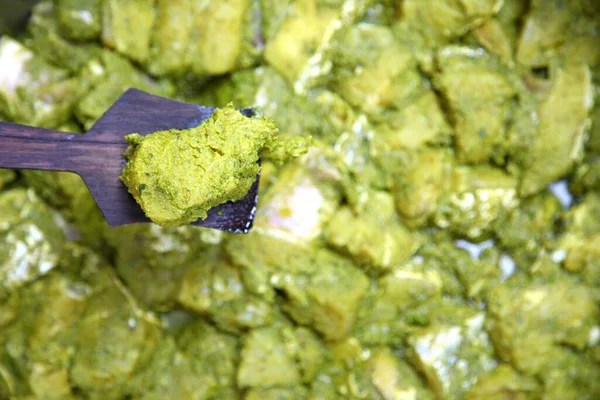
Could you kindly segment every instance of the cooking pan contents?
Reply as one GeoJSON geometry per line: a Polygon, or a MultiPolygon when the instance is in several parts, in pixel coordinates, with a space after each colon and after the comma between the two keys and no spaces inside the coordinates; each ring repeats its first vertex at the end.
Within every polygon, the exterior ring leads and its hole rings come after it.
{"type": "MultiPolygon", "coordinates": [[[[230,0],[60,0],[39,2],[23,34],[0,39],[0,119],[75,132],[87,130],[129,86],[192,103],[223,107],[253,107],[274,122],[285,153],[301,153],[303,137],[315,138],[308,151],[280,166],[274,160],[280,154],[268,145],[261,160],[260,202],[252,231],[242,236],[189,226],[172,227],[144,224],[108,229],[80,178],[72,174],[1,170],[0,185],[0,399],[482,399],[595,399],[600,397],[600,110],[600,4],[594,0],[230,0]]],[[[154,196],[153,182],[124,171],[140,198],[154,196]]],[[[156,140],[167,150],[162,133],[136,146],[142,152],[156,140]]],[[[273,132],[269,121],[257,120],[266,138],[273,132]]],[[[243,168],[256,169],[256,159],[244,158],[243,168]]]]}

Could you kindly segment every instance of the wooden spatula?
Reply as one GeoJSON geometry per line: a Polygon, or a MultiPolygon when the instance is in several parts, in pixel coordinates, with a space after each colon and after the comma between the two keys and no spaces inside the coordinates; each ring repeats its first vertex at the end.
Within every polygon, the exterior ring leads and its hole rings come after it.
{"type": "MultiPolygon", "coordinates": [[[[119,178],[126,161],[122,157],[128,145],[123,136],[129,133],[147,134],[167,129],[187,129],[197,126],[213,114],[214,108],[189,104],[160,97],[135,89],[128,89],[87,133],[82,135],[44,129],[4,122],[0,122],[0,168],[69,171],[80,174],[108,223],[111,227],[140,222],[150,222],[119,178]]],[[[258,175],[256,180],[245,198],[239,201],[225,203],[210,210],[206,219],[197,221],[192,224],[237,233],[246,233],[252,227],[258,196],[258,175]]],[[[242,109],[242,113],[249,117],[253,116],[253,109],[242,109]]]]}

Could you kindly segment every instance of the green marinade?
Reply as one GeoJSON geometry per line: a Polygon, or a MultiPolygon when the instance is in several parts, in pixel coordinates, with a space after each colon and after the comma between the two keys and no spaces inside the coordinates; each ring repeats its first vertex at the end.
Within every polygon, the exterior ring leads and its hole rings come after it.
{"type": "Polygon", "coordinates": [[[167,97],[218,109],[204,124],[187,130],[130,136],[123,181],[150,218],[158,223],[109,228],[80,178],[69,173],[0,170],[0,400],[174,399],[457,400],[600,399],[600,3],[593,0],[176,0],[43,0],[34,8],[27,28],[16,37],[0,37],[0,119],[78,133],[86,131],[127,88],[134,87],[167,97]],[[188,225],[219,203],[243,197],[261,169],[259,204],[253,228],[247,235],[234,235],[188,225]],[[253,107],[262,117],[246,118],[232,107],[253,107]],[[566,201],[553,192],[562,184],[574,196],[566,201]]]}
{"type": "Polygon", "coordinates": [[[232,107],[216,110],[212,116],[198,127],[180,131],[174,130],[158,132],[145,136],[133,134],[125,136],[130,145],[125,155],[128,163],[123,170],[121,178],[131,193],[151,220],[161,226],[176,226],[193,222],[199,218],[205,219],[210,208],[228,201],[240,200],[245,196],[254,182],[259,171],[259,151],[266,147],[273,147],[277,133],[274,123],[266,119],[246,117],[232,107]]]}

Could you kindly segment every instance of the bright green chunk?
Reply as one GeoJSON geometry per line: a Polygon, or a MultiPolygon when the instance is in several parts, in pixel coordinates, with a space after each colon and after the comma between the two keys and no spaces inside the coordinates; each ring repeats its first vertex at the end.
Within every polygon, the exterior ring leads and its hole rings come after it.
{"type": "Polygon", "coordinates": [[[92,40],[97,38],[101,30],[101,6],[102,0],[55,0],[56,10],[56,17],[62,34],[69,39],[80,40],[92,40]]]}
{"type": "Polygon", "coordinates": [[[131,295],[123,288],[113,285],[90,299],[73,335],[74,344],[77,350],[73,357],[70,380],[75,385],[88,392],[91,398],[114,398],[128,382],[130,376],[150,359],[158,342],[160,333],[156,318],[138,308],[131,295]]]}
{"type": "Polygon", "coordinates": [[[244,237],[237,237],[229,241],[227,250],[235,263],[243,266],[254,279],[253,286],[257,292],[266,297],[274,296],[275,292],[281,294],[282,308],[296,322],[303,325],[310,325],[327,339],[334,340],[342,339],[349,334],[353,326],[358,306],[368,286],[368,278],[348,260],[325,249],[315,249],[294,245],[267,235],[251,233],[244,237]]]}
{"type": "MultiPolygon", "coordinates": [[[[28,44],[37,54],[52,64],[73,72],[77,72],[94,57],[99,50],[98,46],[94,44],[76,45],[63,37],[64,33],[62,30],[61,20],[56,19],[58,15],[70,14],[69,17],[77,18],[77,16],[86,15],[86,11],[68,11],[64,8],[52,7],[51,2],[41,2],[33,8],[30,22],[27,29],[31,36],[31,40],[28,44]]],[[[67,8],[66,3],[74,1],[72,0],[61,0],[67,8]]],[[[83,0],[75,0],[81,3],[83,0]]]]}
{"type": "Polygon", "coordinates": [[[56,266],[59,260],[59,256],[65,237],[61,224],[62,220],[56,211],[52,210],[42,202],[32,189],[17,188],[1,193],[0,198],[0,259],[0,295],[5,289],[12,290],[22,286],[46,274],[56,266]]]}
{"type": "Polygon", "coordinates": [[[192,9],[190,17],[192,19],[189,40],[190,69],[196,76],[223,74],[234,70],[242,49],[244,25],[244,14],[248,8],[249,0],[230,0],[226,1],[198,1],[192,2],[192,9]]]}
{"type": "Polygon", "coordinates": [[[594,12],[592,1],[580,0],[565,2],[558,0],[532,0],[527,16],[523,21],[516,56],[518,62],[527,66],[537,67],[550,65],[558,61],[570,63],[579,61],[592,64],[598,61],[598,37],[595,31],[598,19],[594,12]]]}
{"type": "Polygon", "coordinates": [[[192,20],[190,16],[192,8],[192,1],[188,0],[158,0],[156,5],[157,9],[156,22],[154,26],[151,41],[148,64],[148,71],[154,75],[162,75],[174,73],[183,73],[189,65],[190,59],[188,49],[189,45],[188,41],[190,32],[192,28],[192,20]]]}
{"type": "Polygon", "coordinates": [[[18,41],[4,34],[0,39],[0,65],[6,66],[0,79],[0,113],[8,117],[11,122],[19,123],[49,128],[54,128],[65,122],[70,118],[71,108],[91,83],[79,79],[69,78],[67,71],[52,66],[18,41]]]}
{"type": "Polygon", "coordinates": [[[62,214],[69,220],[73,222],[77,231],[85,243],[96,250],[105,251],[105,244],[102,234],[108,226],[98,207],[80,176],[70,172],[23,170],[21,173],[26,183],[30,186],[49,204],[60,209],[62,214]]]}
{"type": "Polygon", "coordinates": [[[519,190],[521,195],[526,196],[537,192],[553,181],[562,177],[568,173],[576,162],[580,162],[583,156],[583,146],[586,133],[590,123],[589,114],[593,105],[593,89],[591,72],[588,66],[580,64],[574,64],[558,70],[553,80],[552,88],[537,111],[530,110],[520,114],[511,134],[515,147],[515,158],[523,170],[519,190]],[[530,132],[524,128],[528,124],[534,127],[530,132]]]}
{"type": "Polygon", "coordinates": [[[503,170],[487,165],[481,165],[473,167],[455,166],[450,182],[451,186],[441,199],[434,216],[434,222],[441,228],[446,228],[472,239],[478,239],[490,233],[493,223],[504,216],[519,204],[516,188],[517,184],[516,179],[507,174],[503,170]]]}
{"type": "Polygon", "coordinates": [[[333,73],[330,78],[337,93],[353,106],[360,108],[375,119],[380,121],[385,115],[385,110],[393,108],[402,108],[417,98],[422,89],[423,81],[416,69],[416,61],[410,49],[401,45],[396,41],[390,28],[367,24],[358,24],[338,31],[333,39],[331,53],[333,73]]]}
{"type": "Polygon", "coordinates": [[[242,388],[249,387],[255,387],[299,383],[300,381],[300,372],[294,360],[293,356],[285,346],[282,338],[278,330],[274,328],[263,328],[251,332],[246,338],[241,354],[241,361],[237,376],[237,380],[238,386],[242,388]]]}
{"type": "Polygon", "coordinates": [[[561,210],[560,202],[552,195],[548,192],[543,192],[538,195],[524,200],[519,208],[514,209],[504,218],[497,221],[495,231],[499,238],[503,246],[516,250],[526,250],[531,251],[544,242],[553,230],[561,210]]]}
{"type": "Polygon", "coordinates": [[[159,343],[153,354],[152,359],[140,374],[136,375],[129,385],[131,393],[136,395],[136,399],[150,400],[157,399],[201,400],[238,398],[237,394],[228,396],[234,389],[235,368],[238,361],[237,341],[235,337],[221,333],[203,320],[197,320],[185,325],[175,339],[171,336],[165,336],[159,343]]]}
{"type": "Polygon", "coordinates": [[[255,180],[260,169],[258,162],[260,150],[266,147],[274,147],[277,131],[273,122],[265,118],[247,118],[231,106],[214,112],[213,116],[197,127],[182,131],[174,130],[157,132],[143,137],[137,133],[125,136],[131,145],[124,156],[128,159],[121,178],[149,218],[154,222],[163,226],[176,226],[186,224],[201,218],[206,218],[208,209],[225,202],[240,200],[245,196],[255,180]]]}
{"type": "Polygon", "coordinates": [[[418,151],[395,152],[386,157],[383,162],[392,179],[392,192],[395,198],[395,202],[398,213],[412,224],[424,223],[426,219],[433,213],[451,177],[453,159],[451,153],[445,150],[431,149],[425,149],[418,151]]]}
{"type": "Polygon", "coordinates": [[[241,330],[263,326],[271,323],[273,311],[270,305],[262,299],[247,292],[239,269],[226,262],[207,262],[202,260],[190,267],[185,273],[182,279],[181,288],[177,296],[179,303],[191,310],[211,317],[218,326],[225,331],[237,332],[241,330]]]}
{"type": "Polygon", "coordinates": [[[432,0],[428,1],[414,0],[408,0],[402,3],[403,16],[406,24],[414,29],[418,29],[428,45],[435,46],[446,42],[465,33],[474,26],[476,26],[499,10],[503,2],[498,0],[462,0],[458,1],[452,0],[432,0]]]}
{"type": "Polygon", "coordinates": [[[419,331],[409,337],[409,344],[414,362],[424,375],[437,398],[452,399],[462,399],[465,393],[480,375],[495,368],[497,364],[494,358],[494,350],[487,334],[483,328],[485,313],[478,313],[453,324],[437,324],[419,331]]]}
{"type": "MultiPolygon", "coordinates": [[[[189,267],[197,264],[212,263],[214,258],[220,254],[215,251],[216,245],[208,245],[206,236],[215,230],[203,230],[190,226],[186,226],[175,228],[162,228],[153,224],[133,224],[105,230],[105,235],[108,242],[114,249],[114,264],[120,277],[143,306],[149,309],[159,311],[166,311],[175,305],[175,301],[183,275],[189,267]]],[[[216,242],[220,240],[220,235],[213,235],[216,242]]]]}
{"type": "Polygon", "coordinates": [[[102,4],[102,41],[104,45],[111,48],[135,61],[142,62],[148,58],[152,30],[155,17],[154,0],[105,0],[102,4]]]}
{"type": "Polygon", "coordinates": [[[390,349],[384,347],[376,350],[369,361],[371,376],[371,381],[385,400],[410,398],[428,400],[433,399],[433,395],[423,383],[419,376],[409,365],[406,361],[394,355],[390,349]]]}
{"type": "Polygon", "coordinates": [[[491,291],[488,300],[490,324],[490,335],[501,358],[508,361],[519,370],[529,373],[541,373],[546,370],[548,363],[552,363],[553,352],[558,351],[562,345],[568,345],[578,349],[584,349],[590,337],[590,333],[597,321],[597,314],[593,291],[588,287],[566,277],[551,283],[532,283],[526,286],[516,275],[507,284],[498,286],[491,291]]]}
{"type": "Polygon", "coordinates": [[[380,272],[386,272],[401,264],[419,248],[419,240],[417,236],[410,233],[400,221],[394,209],[394,199],[389,193],[381,191],[369,193],[369,205],[357,213],[353,212],[349,207],[341,207],[333,217],[326,229],[325,236],[331,245],[347,253],[357,262],[380,272]]]}
{"type": "Polygon", "coordinates": [[[308,1],[296,1],[288,2],[288,7],[280,14],[275,13],[276,6],[267,3],[265,15],[272,20],[266,22],[273,24],[275,19],[280,19],[278,32],[268,39],[265,49],[265,57],[266,61],[288,79],[291,84],[299,78],[309,59],[317,50],[323,40],[327,38],[326,30],[336,16],[335,11],[324,7],[320,10],[315,0],[308,1]]]}
{"type": "Polygon", "coordinates": [[[467,47],[449,46],[438,52],[437,61],[441,73],[434,82],[447,100],[454,120],[456,135],[455,139],[457,158],[461,163],[480,163],[491,159],[501,164],[505,155],[504,145],[506,141],[505,134],[512,99],[515,93],[508,76],[497,59],[488,55],[481,50],[467,47]]]}

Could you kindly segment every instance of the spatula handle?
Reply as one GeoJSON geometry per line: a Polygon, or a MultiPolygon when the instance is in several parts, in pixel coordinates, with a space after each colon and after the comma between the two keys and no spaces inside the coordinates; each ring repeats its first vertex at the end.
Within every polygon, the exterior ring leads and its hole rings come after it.
{"type": "Polygon", "coordinates": [[[77,140],[80,135],[27,126],[0,121],[0,168],[27,169],[33,169],[80,172],[82,168],[86,163],[86,153],[89,157],[90,151],[89,147],[95,144],[77,140]]]}

